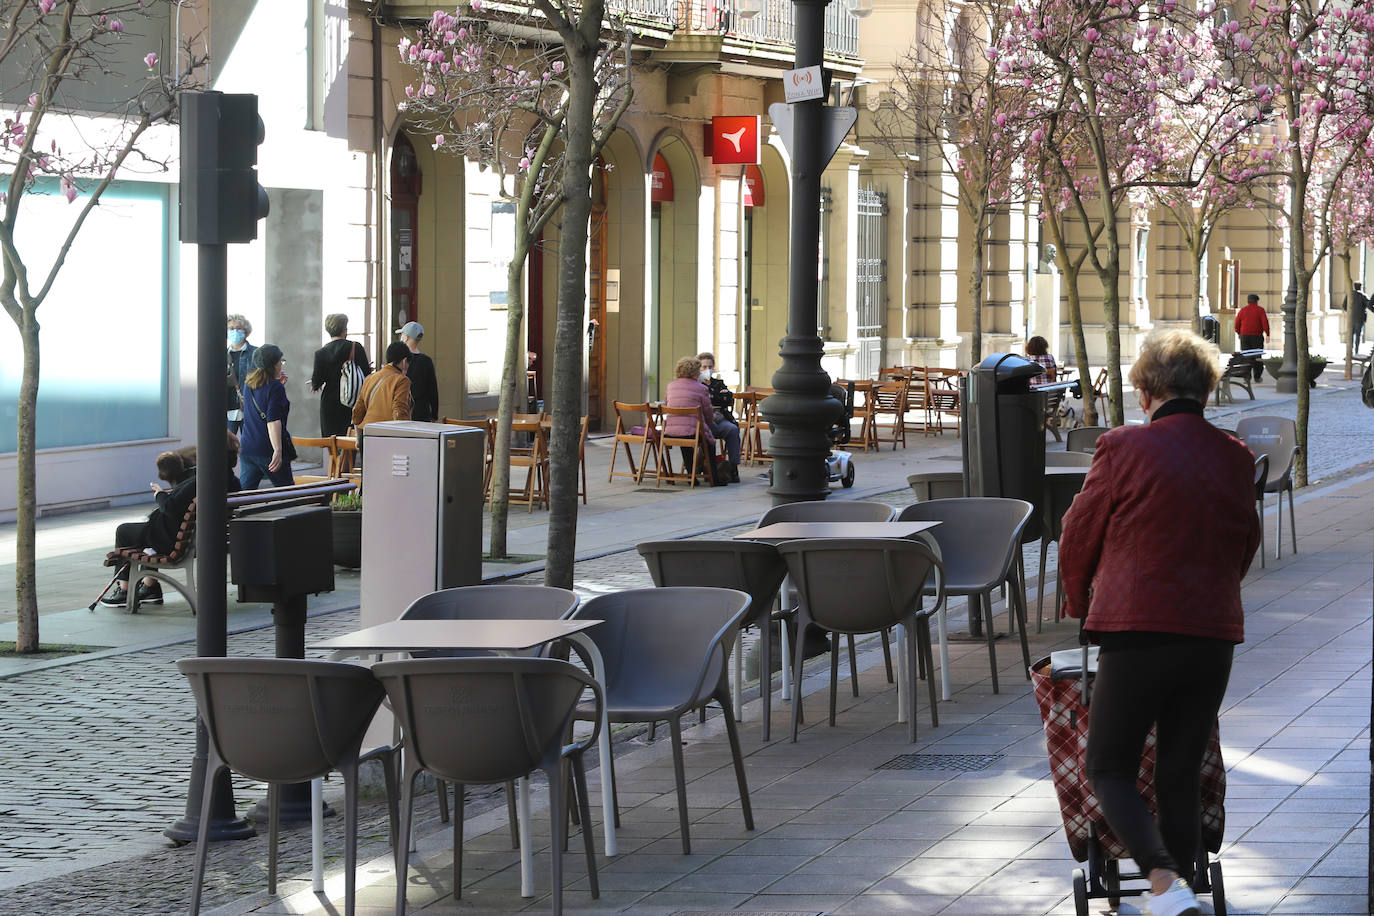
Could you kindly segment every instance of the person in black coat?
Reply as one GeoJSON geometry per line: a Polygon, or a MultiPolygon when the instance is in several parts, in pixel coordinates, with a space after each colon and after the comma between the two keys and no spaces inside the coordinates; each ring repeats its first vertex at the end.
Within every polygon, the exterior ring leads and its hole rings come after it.
{"type": "Polygon", "coordinates": [[[419,322],[411,321],[398,330],[400,341],[406,345],[410,352],[406,374],[411,381],[412,411],[411,419],[426,422],[438,422],[438,400],[437,377],[432,359],[418,349],[425,329],[419,322]]]}
{"type": "Polygon", "coordinates": [[[350,359],[358,365],[365,377],[372,372],[365,349],[356,342],[347,339],[348,316],[341,313],[326,315],[325,329],[332,339],[315,353],[310,389],[321,393],[320,416],[322,436],[347,435],[351,422],[352,405],[343,405],[339,398],[339,377],[344,364],[350,359]]]}
{"type": "MultiPolygon", "coordinates": [[[[170,553],[174,548],[181,524],[196,494],[194,457],[188,462],[185,454],[168,451],[160,454],[156,460],[159,478],[172,486],[165,488],[155,482],[150,484],[155,496],[156,506],[145,521],[126,523],[116,526],[115,548],[140,547],[158,554],[170,553]]],[[[103,605],[120,606],[127,602],[128,565],[118,573],[112,589],[99,599],[103,605]]],[[[161,604],[163,599],[160,583],[150,578],[145,578],[137,585],[139,602],[161,604]]]]}

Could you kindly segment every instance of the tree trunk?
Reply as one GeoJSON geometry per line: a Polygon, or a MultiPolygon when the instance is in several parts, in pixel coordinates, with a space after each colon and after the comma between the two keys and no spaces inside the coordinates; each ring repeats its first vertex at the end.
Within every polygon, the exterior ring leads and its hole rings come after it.
{"type": "Polygon", "coordinates": [[[1350,249],[1346,248],[1337,256],[1342,260],[1343,273],[1346,285],[1345,308],[1346,313],[1345,317],[1347,336],[1346,346],[1344,379],[1349,381],[1352,377],[1352,364],[1354,352],[1354,325],[1355,317],[1353,288],[1352,255],[1350,249]]]}
{"type": "Polygon", "coordinates": [[[34,306],[25,305],[22,311],[23,323],[20,329],[23,349],[23,365],[18,408],[16,572],[17,624],[16,650],[24,653],[37,651],[39,644],[39,624],[36,573],[36,416],[40,363],[39,327],[34,306]]]}
{"type": "Polygon", "coordinates": [[[493,561],[507,558],[507,541],[509,502],[511,431],[525,371],[524,349],[521,345],[524,313],[524,293],[523,276],[525,260],[531,247],[528,230],[528,207],[517,206],[514,251],[507,273],[507,317],[503,371],[499,391],[497,426],[493,460],[489,554],[493,561]]]}
{"type": "Polygon", "coordinates": [[[1189,245],[1193,283],[1191,313],[1193,333],[1202,336],[1200,303],[1203,292],[1204,277],[1202,271],[1203,254],[1205,249],[1205,242],[1198,238],[1194,238],[1189,245]]]}
{"type": "Polygon", "coordinates": [[[1119,286],[1120,272],[1120,244],[1117,228],[1115,208],[1105,199],[1103,205],[1103,215],[1106,244],[1105,258],[1096,271],[1103,286],[1104,331],[1106,340],[1108,383],[1108,425],[1115,427],[1124,424],[1123,396],[1121,367],[1120,300],[1119,286]]]}
{"type": "Polygon", "coordinates": [[[985,224],[987,220],[986,211],[974,214],[975,239],[970,286],[972,306],[971,355],[971,366],[978,366],[982,357],[982,336],[986,233],[985,224]]]}
{"type": "MultiPolygon", "coordinates": [[[[591,206],[590,177],[594,106],[597,88],[593,79],[596,48],[591,42],[570,42],[564,37],[568,55],[570,95],[565,129],[566,149],[562,181],[565,195],[559,244],[558,286],[552,391],[553,424],[550,448],[551,480],[545,585],[572,589],[576,546],[578,467],[582,405],[586,253],[591,206]]],[[[582,20],[600,23],[603,3],[592,0],[582,9],[582,20]]]]}
{"type": "Polygon", "coordinates": [[[1079,387],[1083,397],[1083,425],[1093,426],[1099,423],[1093,396],[1092,377],[1081,313],[1081,300],[1078,281],[1080,272],[1077,266],[1061,264],[1065,288],[1068,300],[1070,328],[1074,346],[1074,356],[1079,374],[1079,387]]]}
{"type": "MultiPolygon", "coordinates": [[[[1310,410],[1311,388],[1307,380],[1309,368],[1308,349],[1309,344],[1306,320],[1313,271],[1303,270],[1297,274],[1297,300],[1294,317],[1297,355],[1297,404],[1296,415],[1297,439],[1299,448],[1294,469],[1294,487],[1305,487],[1308,483],[1308,427],[1310,410]]],[[[1305,249],[1300,252],[1295,249],[1295,253],[1305,257],[1305,249]]]]}

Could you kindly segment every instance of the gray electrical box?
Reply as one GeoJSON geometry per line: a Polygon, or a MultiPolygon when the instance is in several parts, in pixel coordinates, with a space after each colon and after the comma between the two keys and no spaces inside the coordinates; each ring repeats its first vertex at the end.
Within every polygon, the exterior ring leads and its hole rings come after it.
{"type": "Polygon", "coordinates": [[[970,496],[996,496],[1023,499],[1036,508],[1024,530],[1023,542],[1038,540],[1041,534],[1040,507],[1042,502],[1045,461],[1044,420],[1047,407],[1046,395],[1029,387],[1030,379],[1040,374],[1042,368],[1033,361],[1013,354],[993,353],[986,357],[961,383],[964,427],[963,448],[964,477],[970,496]]]}
{"type": "Polygon", "coordinates": [[[387,421],[368,424],[363,431],[363,502],[361,592],[361,623],[368,626],[396,619],[414,599],[440,589],[482,583],[481,567],[485,430],[417,421],[387,421]]]}

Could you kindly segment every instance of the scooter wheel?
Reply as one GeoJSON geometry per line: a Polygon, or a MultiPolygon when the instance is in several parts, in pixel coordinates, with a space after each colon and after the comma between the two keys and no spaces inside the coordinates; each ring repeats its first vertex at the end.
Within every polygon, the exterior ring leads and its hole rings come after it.
{"type": "Polygon", "coordinates": [[[843,488],[852,488],[855,482],[856,476],[856,471],[855,466],[852,462],[848,465],[841,482],[843,488]]]}

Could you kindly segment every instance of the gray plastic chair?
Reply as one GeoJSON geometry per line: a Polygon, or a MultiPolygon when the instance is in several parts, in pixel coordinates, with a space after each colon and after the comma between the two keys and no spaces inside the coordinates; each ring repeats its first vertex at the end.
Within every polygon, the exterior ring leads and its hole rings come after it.
{"type": "MultiPolygon", "coordinates": [[[[893,519],[896,510],[884,503],[871,501],[840,501],[821,500],[796,502],[774,506],[767,510],[760,520],[758,527],[785,522],[887,522],[893,519]]],[[[854,696],[859,697],[854,636],[847,636],[852,691],[854,696]]],[[[882,631],[881,637],[887,680],[890,685],[894,680],[888,632],[882,631]]],[[[783,616],[790,616],[796,604],[794,589],[782,597],[787,606],[781,609],[783,616]]],[[[805,631],[799,628],[797,640],[803,641],[805,631]]]]}
{"type": "MultiPolygon", "coordinates": [[[[1024,671],[1029,680],[1030,657],[1026,629],[1025,584],[1018,559],[1022,532],[1033,511],[1032,505],[1024,500],[994,497],[974,497],[917,503],[905,508],[898,516],[899,521],[938,521],[942,523],[924,533],[934,538],[939,547],[946,577],[945,589],[949,596],[977,597],[982,605],[994,693],[999,693],[991,594],[1004,583],[1008,585],[1010,610],[1019,626],[1024,671]]],[[[930,595],[934,591],[928,586],[924,591],[930,595]]]]}
{"type": "MultiPolygon", "coordinates": [[[[908,732],[911,743],[917,739],[917,669],[924,670],[928,684],[932,725],[938,726],[934,669],[929,630],[929,612],[921,609],[921,594],[932,569],[940,569],[942,565],[926,543],[902,539],[873,539],[841,538],[794,540],[777,545],[800,592],[799,625],[815,624],[833,633],[853,635],[874,633],[902,623],[907,629],[908,732]]],[[[803,648],[800,644],[794,650],[793,679],[798,688],[793,700],[792,741],[796,742],[801,715],[802,699],[800,687],[803,663],[803,648]]],[[[835,725],[838,661],[832,656],[830,687],[830,726],[835,725]]],[[[936,608],[944,601],[943,575],[936,575],[936,608]]]]}
{"type": "MultiPolygon", "coordinates": [[[[603,656],[606,674],[606,706],[609,722],[668,722],[670,727],[683,854],[691,854],[680,717],[715,700],[722,706],[746,828],[753,831],[754,825],[739,740],[726,673],[729,653],[750,607],[750,595],[737,590],[699,587],[637,589],[593,597],[580,607],[573,618],[603,621],[587,631],[603,656]]],[[[583,705],[577,717],[588,718],[595,712],[583,705]]]]}
{"type": "MultiPolygon", "coordinates": [[[[269,836],[268,893],[276,893],[279,785],[308,781],[338,769],[345,786],[345,914],[354,913],[358,782],[361,743],[385,692],[368,668],[346,663],[296,659],[211,657],[180,659],[176,667],[188,679],[209,738],[194,870],[191,915],[199,912],[216,782],[226,769],[269,784],[269,836]]],[[[395,795],[389,760],[385,760],[389,798],[395,795]]]]}
{"type": "MultiPolygon", "coordinates": [[[[456,587],[437,591],[416,598],[398,619],[417,620],[530,619],[567,619],[578,606],[581,598],[572,591],[554,587],[531,585],[498,584],[456,587]]],[[[411,652],[415,658],[460,657],[492,657],[493,653],[480,650],[453,649],[411,652]]],[[[508,814],[513,848],[518,848],[514,787],[511,783],[506,792],[508,814]]],[[[435,779],[441,822],[447,822],[450,816],[447,790],[443,779],[435,779]]],[[[538,657],[544,655],[545,647],[507,653],[515,657],[538,657]]]]}
{"type": "MultiPolygon", "coordinates": [[[[1046,580],[1045,571],[1049,543],[1059,543],[1062,533],[1062,521],[1074,498],[1081,489],[1086,475],[1047,475],[1044,488],[1045,498],[1041,508],[1041,520],[1042,526],[1040,543],[1039,582],[1037,601],[1037,633],[1043,631],[1043,607],[1046,580]]],[[[1062,604],[1062,573],[1056,566],[1055,619],[1058,623],[1062,604]]],[[[1047,466],[1051,455],[1089,458],[1085,465],[1090,465],[1092,456],[1081,453],[1047,453],[1047,466]]]]}
{"type": "Polygon", "coordinates": [[[671,540],[646,542],[636,545],[657,587],[680,587],[701,586],[734,589],[750,595],[750,613],[742,625],[759,627],[760,689],[762,702],[763,740],[769,742],[771,727],[771,633],[772,609],[788,568],[774,545],[750,541],[671,540]]]}
{"type": "Polygon", "coordinates": [[[947,498],[959,498],[964,496],[964,485],[962,471],[939,471],[913,474],[907,477],[908,483],[915,494],[917,501],[926,501],[947,498]]]}
{"type": "Polygon", "coordinates": [[[546,774],[550,801],[553,913],[562,913],[562,857],[565,816],[563,761],[571,765],[592,898],[599,898],[583,753],[597,742],[602,692],[595,680],[567,661],[538,658],[437,658],[376,663],[371,670],[384,687],[406,740],[402,789],[400,841],[397,845],[397,892],[395,913],[405,914],[415,779],[422,771],[456,784],[458,801],[453,820],[453,897],[461,899],[462,876],[463,786],[505,783],[540,770],[546,774]],[[568,743],[566,739],[584,689],[593,690],[595,715],[592,733],[581,741],[568,743]]]}
{"type": "Polygon", "coordinates": [[[1081,452],[1090,453],[1094,450],[1097,439],[1103,434],[1108,431],[1108,427],[1098,426],[1084,426],[1068,430],[1065,442],[1066,452],[1081,452]]]}
{"type": "Polygon", "coordinates": [[[1283,492],[1288,492],[1290,527],[1293,552],[1298,553],[1296,537],[1292,473],[1298,450],[1295,421],[1286,418],[1266,416],[1262,417],[1245,417],[1237,423],[1236,436],[1246,444],[1256,456],[1263,454],[1269,456],[1268,473],[1263,492],[1278,494],[1278,523],[1276,527],[1276,559],[1281,559],[1283,492]]]}
{"type": "Polygon", "coordinates": [[[1254,478],[1257,504],[1257,511],[1260,530],[1260,546],[1257,552],[1261,559],[1261,567],[1266,568],[1266,558],[1264,548],[1264,504],[1265,488],[1268,478],[1269,455],[1265,454],[1255,457],[1255,474],[1254,478]]]}
{"type": "Polygon", "coordinates": [[[1091,467],[1093,454],[1077,451],[1046,451],[1045,456],[1045,467],[1091,467]]]}

